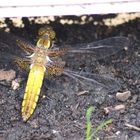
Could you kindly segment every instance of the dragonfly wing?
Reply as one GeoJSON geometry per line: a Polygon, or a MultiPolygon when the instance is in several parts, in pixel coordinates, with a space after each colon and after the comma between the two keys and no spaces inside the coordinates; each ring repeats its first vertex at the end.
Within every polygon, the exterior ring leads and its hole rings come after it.
{"type": "Polygon", "coordinates": [[[60,48],[54,48],[56,49],[52,49],[48,50],[46,55],[50,57],[58,57],[63,55],[67,53],[68,51],[68,49],[67,48],[63,48],[59,49],[60,48]]]}
{"type": "Polygon", "coordinates": [[[68,47],[68,48],[67,52],[65,56],[66,58],[70,58],[80,55],[78,56],[88,55],[92,56],[92,60],[96,60],[101,59],[116,53],[121,50],[125,48],[125,47],[129,47],[130,43],[129,39],[125,37],[110,37],[112,38],[108,38],[100,41],[90,43],[69,45],[65,46],[68,47]]]}
{"type": "Polygon", "coordinates": [[[62,75],[57,77],[49,77],[49,80],[47,80],[49,87],[51,87],[51,90],[57,91],[61,91],[66,88],[76,88],[77,90],[77,87],[83,90],[88,91],[92,90],[96,92],[99,91],[103,90],[107,92],[114,92],[119,90],[121,86],[119,82],[113,78],[109,77],[111,76],[106,76],[95,74],[83,72],[81,73],[64,69],[62,75]]]}
{"type": "Polygon", "coordinates": [[[118,91],[116,90],[120,89],[120,85],[118,81],[113,78],[109,76],[102,75],[89,73],[87,72],[77,72],[69,70],[64,70],[63,74],[74,79],[80,83],[85,89],[93,87],[96,88],[103,88],[109,91],[113,92],[114,91],[118,91]]]}
{"type": "Polygon", "coordinates": [[[33,45],[30,44],[26,41],[20,40],[22,39],[17,39],[16,41],[19,47],[28,54],[29,53],[30,54],[34,53],[34,49],[33,45]]]}
{"type": "Polygon", "coordinates": [[[29,68],[31,63],[30,59],[22,58],[20,58],[20,57],[9,54],[10,55],[5,55],[0,53],[0,62],[2,66],[2,64],[6,64],[10,63],[10,65],[15,64],[21,69],[27,71],[29,71],[29,68]]]}
{"type": "MultiPolygon", "coordinates": [[[[10,33],[5,32],[1,30],[0,33],[0,62],[1,64],[5,64],[10,63],[10,66],[12,63],[16,64],[15,63],[21,68],[25,70],[27,70],[29,66],[30,62],[30,59],[26,58],[27,54],[27,52],[23,51],[20,48],[17,43],[17,40],[21,39],[16,36],[10,33]]],[[[26,42],[21,42],[21,41],[19,42],[23,44],[26,42]]],[[[27,47],[29,48],[28,45],[27,47]]]]}
{"type": "Polygon", "coordinates": [[[28,54],[28,55],[32,53],[33,53],[34,49],[34,45],[33,45],[30,43],[21,38],[16,36],[11,33],[4,32],[3,30],[0,30],[0,49],[7,52],[18,55],[18,56],[22,56],[20,55],[24,56],[28,54]]]}
{"type": "Polygon", "coordinates": [[[62,59],[57,57],[55,57],[51,59],[51,62],[46,64],[46,75],[52,75],[50,76],[55,75],[61,75],[63,72],[63,68],[65,65],[65,61],[62,61],[62,59]]]}
{"type": "MultiPolygon", "coordinates": [[[[6,55],[1,55],[1,52],[0,55],[0,72],[1,70],[0,77],[0,84],[7,86],[11,86],[11,80],[15,78],[17,73],[16,72],[20,73],[19,72],[21,73],[19,74],[25,76],[27,72],[28,70],[29,72],[30,66],[30,60],[28,59],[23,58],[25,59],[23,59],[19,57],[11,55],[12,54],[6,55]]],[[[20,82],[24,79],[20,79],[19,82],[20,82]]]]}
{"type": "Polygon", "coordinates": [[[19,57],[15,57],[14,64],[15,62],[18,66],[19,68],[20,66],[20,69],[27,71],[31,70],[30,69],[31,60],[29,59],[23,59],[19,57]]]}

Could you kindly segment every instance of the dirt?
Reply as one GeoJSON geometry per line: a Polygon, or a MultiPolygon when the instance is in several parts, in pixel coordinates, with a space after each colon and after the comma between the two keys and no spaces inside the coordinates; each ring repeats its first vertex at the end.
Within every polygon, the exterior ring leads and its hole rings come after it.
{"type": "MultiPolygon", "coordinates": [[[[91,117],[92,127],[95,128],[105,121],[112,117],[113,122],[101,130],[97,135],[100,139],[115,140],[140,140],[140,132],[133,128],[127,126],[126,123],[136,126],[140,128],[140,65],[140,56],[139,54],[140,50],[139,46],[140,34],[140,19],[138,18],[123,23],[117,26],[108,26],[102,21],[105,19],[113,19],[118,15],[109,15],[99,16],[86,16],[86,22],[80,25],[81,17],[72,16],[70,17],[55,17],[55,21],[50,21],[49,25],[53,27],[56,32],[57,37],[56,44],[67,44],[86,43],[104,39],[109,37],[118,36],[123,36],[127,37],[131,40],[128,48],[123,49],[112,55],[102,59],[95,61],[90,57],[82,61],[79,60],[82,56],[75,58],[67,64],[73,70],[90,72],[102,75],[107,75],[114,78],[120,85],[110,91],[94,89],[84,92],[84,88],[79,87],[79,84],[70,78],[62,76],[54,77],[49,81],[44,79],[44,82],[37,107],[31,117],[27,122],[23,122],[21,115],[21,105],[27,78],[24,79],[17,90],[13,90],[9,85],[0,84],[0,140],[84,140],[86,135],[86,111],[89,106],[93,106],[95,110],[91,117]],[[132,94],[126,101],[119,101],[116,97],[117,92],[128,92],[132,94]],[[70,24],[68,23],[62,24],[61,20],[74,21],[79,22],[70,24]],[[116,109],[119,105],[124,107],[122,108],[116,109]],[[52,85],[54,81],[57,85],[52,85]],[[107,108],[113,108],[108,111],[107,108]]],[[[15,27],[13,23],[10,19],[6,19],[4,23],[7,27],[3,29],[9,28],[10,32],[35,44],[38,29],[47,23],[43,23],[43,19],[41,17],[42,23],[36,23],[37,18],[32,19],[30,22],[28,18],[22,18],[24,27],[15,27]]],[[[16,70],[12,64],[4,62],[6,63],[1,63],[1,68],[12,69],[16,70]]],[[[13,47],[14,47],[14,41],[9,39],[7,43],[13,47]]],[[[22,76],[18,70],[16,74],[18,77],[22,76]]]]}

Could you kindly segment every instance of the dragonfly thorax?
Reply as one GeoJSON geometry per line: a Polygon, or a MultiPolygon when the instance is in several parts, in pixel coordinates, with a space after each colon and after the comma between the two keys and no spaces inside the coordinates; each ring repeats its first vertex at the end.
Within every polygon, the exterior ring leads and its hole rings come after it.
{"type": "Polygon", "coordinates": [[[31,55],[32,57],[31,56],[32,64],[43,66],[45,66],[48,60],[46,59],[47,49],[40,47],[36,47],[35,52],[31,55]]]}
{"type": "Polygon", "coordinates": [[[50,48],[52,43],[51,44],[51,40],[50,40],[48,35],[45,35],[43,36],[39,39],[37,43],[37,47],[49,49],[47,48],[50,48]]]}

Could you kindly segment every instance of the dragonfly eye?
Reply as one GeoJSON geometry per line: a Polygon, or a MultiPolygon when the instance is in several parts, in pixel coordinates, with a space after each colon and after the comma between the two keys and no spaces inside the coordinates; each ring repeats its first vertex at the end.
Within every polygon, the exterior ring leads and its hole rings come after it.
{"type": "Polygon", "coordinates": [[[48,34],[44,34],[41,38],[43,39],[41,40],[45,40],[44,41],[49,39],[49,35],[48,34]]]}
{"type": "Polygon", "coordinates": [[[38,34],[40,37],[46,35],[48,35],[52,41],[55,37],[55,33],[52,27],[46,26],[41,28],[40,28],[38,32],[38,34]]]}
{"type": "Polygon", "coordinates": [[[55,32],[53,30],[50,32],[50,36],[52,40],[55,38],[55,32]]]}

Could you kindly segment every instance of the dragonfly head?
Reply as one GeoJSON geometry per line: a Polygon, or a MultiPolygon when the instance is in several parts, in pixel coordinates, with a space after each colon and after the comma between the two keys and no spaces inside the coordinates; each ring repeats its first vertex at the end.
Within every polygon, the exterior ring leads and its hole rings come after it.
{"type": "Polygon", "coordinates": [[[38,32],[39,37],[41,37],[45,35],[49,35],[48,36],[52,41],[55,37],[55,32],[52,27],[48,26],[46,26],[41,28],[40,28],[38,32]]]}
{"type": "Polygon", "coordinates": [[[55,33],[52,27],[48,26],[47,26],[40,28],[38,32],[39,38],[38,42],[37,43],[38,48],[39,47],[43,47],[47,48],[47,49],[51,47],[52,39],[53,41],[55,37],[55,33]]]}

